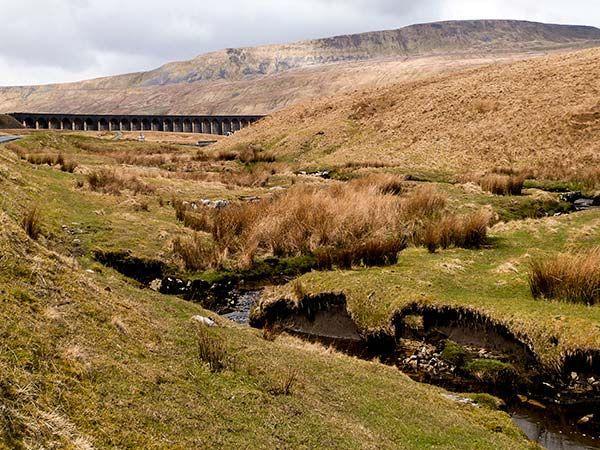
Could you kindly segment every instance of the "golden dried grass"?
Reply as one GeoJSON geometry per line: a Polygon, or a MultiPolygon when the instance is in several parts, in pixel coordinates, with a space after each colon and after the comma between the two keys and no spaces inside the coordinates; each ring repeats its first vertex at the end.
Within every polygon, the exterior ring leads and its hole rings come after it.
{"type": "Polygon", "coordinates": [[[596,247],[590,250],[573,253],[560,254],[550,258],[546,257],[537,259],[532,262],[529,277],[529,283],[532,294],[535,298],[560,299],[572,302],[593,305],[600,303],[600,247],[596,247]]]}

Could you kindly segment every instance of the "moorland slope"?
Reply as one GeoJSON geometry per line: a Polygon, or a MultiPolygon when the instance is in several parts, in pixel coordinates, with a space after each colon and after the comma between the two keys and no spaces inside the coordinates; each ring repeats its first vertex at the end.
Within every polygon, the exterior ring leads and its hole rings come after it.
{"type": "Polygon", "coordinates": [[[307,165],[334,166],[352,162],[379,162],[401,167],[407,170],[452,173],[490,169],[498,165],[552,172],[559,176],[598,167],[600,155],[599,137],[600,129],[600,80],[597,76],[600,70],[600,52],[597,48],[569,53],[536,58],[509,64],[494,64],[377,89],[362,90],[304,103],[276,113],[220,145],[231,148],[252,145],[272,151],[279,157],[299,161],[307,165]]]}

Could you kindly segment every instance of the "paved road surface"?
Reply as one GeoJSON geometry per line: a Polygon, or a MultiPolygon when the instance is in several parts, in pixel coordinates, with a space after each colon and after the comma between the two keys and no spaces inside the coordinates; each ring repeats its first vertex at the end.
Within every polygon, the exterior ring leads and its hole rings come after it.
{"type": "Polygon", "coordinates": [[[4,135],[0,135],[0,144],[6,143],[9,142],[20,139],[21,138],[20,136],[4,135]]]}

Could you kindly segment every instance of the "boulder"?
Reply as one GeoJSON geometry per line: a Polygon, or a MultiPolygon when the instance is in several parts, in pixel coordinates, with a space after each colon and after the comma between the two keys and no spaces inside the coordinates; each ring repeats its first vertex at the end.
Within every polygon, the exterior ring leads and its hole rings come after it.
{"type": "Polygon", "coordinates": [[[210,318],[204,316],[198,315],[196,315],[191,318],[192,322],[193,321],[208,327],[215,327],[217,326],[215,321],[210,318]]]}

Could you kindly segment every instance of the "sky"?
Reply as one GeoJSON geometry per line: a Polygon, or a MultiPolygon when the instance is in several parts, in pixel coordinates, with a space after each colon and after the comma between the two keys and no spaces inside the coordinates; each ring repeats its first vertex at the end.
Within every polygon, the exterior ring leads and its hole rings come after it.
{"type": "Polygon", "coordinates": [[[225,48],[288,42],[336,35],[397,28],[415,23],[464,19],[517,19],[556,23],[600,26],[600,0],[308,0],[17,0],[0,0],[0,86],[40,84],[72,81],[152,69],[171,61],[190,59],[200,54],[225,48]]]}

